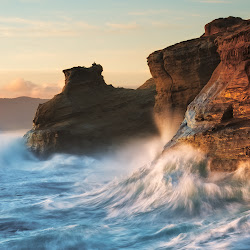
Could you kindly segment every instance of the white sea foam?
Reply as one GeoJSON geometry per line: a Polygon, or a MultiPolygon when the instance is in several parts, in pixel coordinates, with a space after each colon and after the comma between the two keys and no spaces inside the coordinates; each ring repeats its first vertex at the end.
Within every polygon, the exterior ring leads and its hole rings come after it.
{"type": "Polygon", "coordinates": [[[249,163],[242,163],[238,170],[233,173],[210,173],[207,168],[206,158],[199,152],[188,146],[183,146],[160,155],[162,146],[160,138],[135,142],[127,145],[123,149],[96,159],[92,157],[61,154],[56,155],[45,161],[40,161],[30,154],[24,147],[21,134],[0,134],[1,143],[0,148],[0,208],[1,212],[0,229],[0,248],[16,249],[16,245],[26,249],[38,248],[45,249],[74,248],[79,249],[83,246],[87,249],[109,249],[109,247],[131,249],[164,249],[168,248],[191,249],[244,249],[249,243],[249,205],[250,190],[249,177],[249,163]]]}

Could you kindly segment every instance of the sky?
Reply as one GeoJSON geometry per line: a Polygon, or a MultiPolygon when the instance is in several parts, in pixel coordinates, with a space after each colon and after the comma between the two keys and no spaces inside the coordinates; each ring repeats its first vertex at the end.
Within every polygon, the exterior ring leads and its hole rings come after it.
{"type": "Polygon", "coordinates": [[[204,33],[204,25],[218,17],[238,16],[246,19],[250,19],[250,0],[244,0],[102,0],[0,0],[0,53],[1,57],[0,66],[0,98],[6,97],[29,96],[33,97],[50,98],[55,94],[59,93],[64,84],[64,76],[61,70],[77,66],[84,66],[89,67],[94,62],[101,64],[104,69],[103,75],[106,83],[116,86],[134,88],[139,86],[151,77],[147,64],[147,56],[154,51],[161,49],[178,42],[198,37],[204,33]]]}

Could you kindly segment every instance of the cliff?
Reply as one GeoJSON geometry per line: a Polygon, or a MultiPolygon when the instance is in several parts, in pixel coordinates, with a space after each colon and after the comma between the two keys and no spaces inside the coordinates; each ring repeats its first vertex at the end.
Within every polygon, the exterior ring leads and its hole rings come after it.
{"type": "Polygon", "coordinates": [[[39,106],[35,116],[33,129],[25,135],[28,147],[37,154],[43,156],[58,152],[89,154],[109,151],[131,139],[142,138],[158,134],[153,118],[153,106],[157,118],[161,117],[166,120],[171,112],[177,110],[183,115],[187,107],[184,119],[178,131],[171,141],[166,144],[164,152],[183,143],[190,144],[204,152],[207,156],[212,171],[234,171],[238,167],[240,162],[249,162],[250,158],[250,57],[249,53],[250,37],[250,21],[239,18],[229,17],[214,20],[205,26],[205,33],[199,38],[183,42],[153,53],[148,58],[148,63],[153,77],[136,90],[117,88],[106,84],[102,76],[102,65],[93,64],[90,68],[76,67],[62,71],[65,75],[65,85],[62,92],[49,101],[39,106]],[[156,86],[157,94],[154,100],[156,86]]]}
{"type": "Polygon", "coordinates": [[[184,115],[187,106],[196,96],[209,80],[214,70],[220,62],[219,54],[217,52],[217,47],[214,42],[215,38],[214,36],[210,37],[204,37],[183,42],[152,53],[148,58],[148,63],[150,71],[155,81],[157,93],[155,107],[155,111],[159,116],[164,115],[165,111],[177,109],[184,115]]]}
{"type": "Polygon", "coordinates": [[[143,138],[149,136],[156,135],[158,132],[154,122],[152,113],[153,111],[155,90],[150,88],[134,90],[133,89],[115,88],[111,85],[107,85],[104,80],[102,74],[102,66],[94,63],[91,68],[80,67],[76,67],[69,69],[63,71],[65,75],[65,85],[62,92],[47,102],[38,107],[33,123],[33,128],[25,136],[27,145],[30,150],[41,156],[46,156],[58,152],[86,154],[100,153],[109,151],[122,144],[132,139],[143,138]]]}
{"type": "Polygon", "coordinates": [[[205,86],[211,77],[214,71],[220,62],[220,56],[217,50],[218,46],[216,41],[218,35],[226,31],[235,25],[244,22],[241,18],[230,17],[225,19],[221,18],[210,23],[205,26],[205,34],[198,38],[178,43],[162,50],[156,51],[148,56],[148,65],[151,73],[155,81],[157,93],[155,107],[155,113],[164,118],[165,111],[169,112],[169,110],[178,110],[183,116],[189,103],[191,103],[204,86],[205,86]]]}
{"type": "Polygon", "coordinates": [[[137,88],[140,89],[151,89],[155,91],[156,91],[156,86],[155,82],[153,78],[151,78],[147,80],[144,84],[137,88]]]}
{"type": "Polygon", "coordinates": [[[217,46],[217,50],[220,56],[220,62],[213,73],[211,78],[202,90],[188,107],[184,120],[179,130],[172,140],[165,146],[165,151],[172,147],[184,142],[190,144],[206,153],[209,159],[210,165],[210,169],[216,171],[232,171],[236,169],[240,162],[249,161],[250,153],[250,86],[249,82],[250,76],[250,21],[231,17],[226,19],[218,19],[210,23],[205,26],[206,30],[204,37],[216,34],[217,36],[214,42],[217,46]],[[231,25],[227,26],[228,22],[231,25]]]}

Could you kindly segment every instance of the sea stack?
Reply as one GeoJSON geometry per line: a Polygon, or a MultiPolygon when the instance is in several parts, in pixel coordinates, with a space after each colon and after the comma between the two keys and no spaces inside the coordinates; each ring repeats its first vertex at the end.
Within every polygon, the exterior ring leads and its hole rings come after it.
{"type": "Polygon", "coordinates": [[[90,68],[76,67],[62,71],[65,75],[65,85],[62,92],[49,101],[39,106],[35,116],[33,129],[25,135],[27,145],[32,151],[41,156],[46,156],[56,152],[88,154],[99,152],[107,152],[131,139],[142,138],[158,134],[153,115],[163,121],[171,123],[165,114],[177,111],[184,119],[178,131],[171,141],[167,143],[163,152],[184,143],[190,144],[206,154],[211,171],[235,171],[241,162],[249,162],[250,150],[250,21],[232,17],[216,19],[205,26],[205,33],[199,38],[183,42],[152,53],[148,58],[148,64],[153,77],[136,90],[120,88],[116,88],[106,84],[102,76],[102,66],[94,63],[90,68]]]}
{"type": "Polygon", "coordinates": [[[74,153],[87,155],[92,154],[105,153],[127,142],[132,139],[145,138],[153,135],[157,135],[158,131],[154,122],[153,113],[155,89],[150,88],[138,89],[136,90],[132,89],[116,88],[111,85],[106,84],[102,75],[103,69],[101,65],[95,63],[90,67],[74,67],[70,69],[63,70],[65,77],[65,85],[61,93],[57,95],[46,103],[39,105],[33,121],[33,128],[25,135],[26,143],[29,149],[36,154],[42,157],[48,156],[54,153],[74,153]]]}

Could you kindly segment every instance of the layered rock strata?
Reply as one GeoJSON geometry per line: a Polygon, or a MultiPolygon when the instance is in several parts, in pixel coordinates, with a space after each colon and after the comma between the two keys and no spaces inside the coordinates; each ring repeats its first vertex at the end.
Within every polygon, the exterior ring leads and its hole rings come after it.
{"type": "MultiPolygon", "coordinates": [[[[208,36],[216,32],[217,36],[215,42],[221,61],[215,70],[210,80],[190,105],[188,106],[185,118],[179,130],[173,139],[166,145],[165,150],[184,142],[190,144],[206,153],[210,161],[210,166],[211,170],[222,171],[234,171],[238,167],[240,162],[249,162],[250,158],[250,85],[249,81],[250,77],[250,20],[240,20],[237,18],[232,26],[226,27],[228,19],[218,19],[206,25],[206,31],[205,36],[208,36]]],[[[229,18],[230,24],[233,18],[229,18]]]]}
{"type": "Polygon", "coordinates": [[[201,90],[207,83],[211,77],[213,72],[220,62],[220,56],[218,52],[218,46],[216,40],[217,36],[226,31],[235,25],[245,22],[240,18],[230,17],[217,19],[205,26],[205,34],[198,38],[182,42],[154,52],[148,56],[148,65],[155,82],[157,93],[155,107],[155,113],[162,117],[164,120],[165,111],[176,110],[184,116],[187,107],[194,99],[201,90]]]}
{"type": "Polygon", "coordinates": [[[203,37],[183,42],[152,53],[148,58],[148,63],[150,71],[155,81],[157,93],[155,107],[155,111],[159,116],[164,115],[165,111],[177,109],[184,115],[188,104],[192,101],[209,80],[213,72],[221,60],[217,51],[217,47],[214,42],[215,36],[210,37],[203,37]]]}
{"type": "Polygon", "coordinates": [[[33,128],[25,136],[28,148],[32,151],[41,156],[46,156],[58,152],[88,154],[106,152],[132,139],[140,138],[144,138],[148,136],[156,135],[158,131],[154,123],[152,112],[153,112],[155,90],[151,88],[138,89],[138,90],[119,88],[115,88],[111,85],[107,85],[104,80],[102,74],[103,69],[101,65],[93,64],[91,68],[80,67],[76,67],[69,69],[63,71],[65,75],[65,85],[62,92],[47,102],[38,107],[33,123],[33,128]]]}
{"type": "Polygon", "coordinates": [[[156,91],[156,87],[155,82],[153,78],[151,78],[147,80],[144,84],[137,88],[140,89],[151,89],[156,91]]]}

